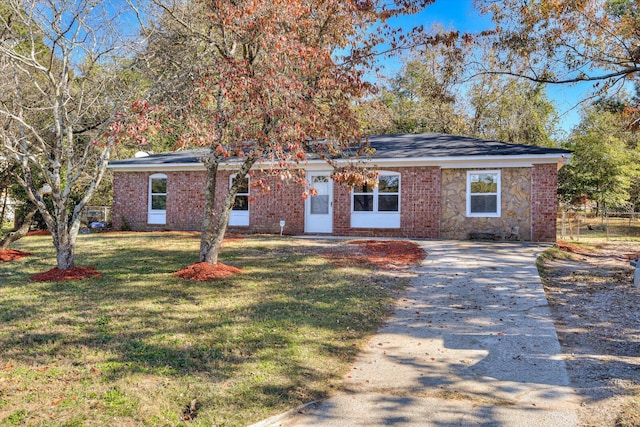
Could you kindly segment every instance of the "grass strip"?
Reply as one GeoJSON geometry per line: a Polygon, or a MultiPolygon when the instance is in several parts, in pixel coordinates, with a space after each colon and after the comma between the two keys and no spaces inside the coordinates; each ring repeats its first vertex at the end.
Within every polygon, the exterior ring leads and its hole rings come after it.
{"type": "Polygon", "coordinates": [[[0,265],[0,425],[100,426],[113,425],[211,425],[242,426],[330,394],[368,336],[374,332],[385,317],[394,294],[405,279],[358,265],[337,267],[317,254],[335,245],[336,241],[304,240],[276,237],[250,237],[225,243],[221,261],[242,269],[243,274],[210,282],[198,282],[181,279],[171,273],[196,261],[199,241],[196,233],[105,233],[79,236],[76,265],[96,268],[102,276],[78,281],[43,283],[31,281],[28,277],[51,268],[55,259],[50,236],[30,236],[16,243],[13,248],[31,252],[32,256],[0,265]],[[186,422],[182,414],[195,399],[197,416],[186,422]]]}

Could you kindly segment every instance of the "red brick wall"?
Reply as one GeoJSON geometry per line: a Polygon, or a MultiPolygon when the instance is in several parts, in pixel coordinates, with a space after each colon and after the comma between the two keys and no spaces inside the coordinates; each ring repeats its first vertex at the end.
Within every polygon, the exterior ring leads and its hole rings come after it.
{"type": "MultiPolygon", "coordinates": [[[[167,179],[167,202],[166,225],[147,225],[148,193],[149,172],[116,172],[114,178],[113,228],[118,230],[128,228],[135,231],[150,230],[201,230],[204,207],[204,194],[206,174],[202,171],[191,171],[187,172],[165,172],[167,179]]],[[[303,190],[301,186],[291,183],[281,183],[273,178],[267,178],[266,185],[273,189],[269,192],[259,192],[251,190],[250,215],[250,227],[230,227],[230,230],[238,232],[247,231],[259,233],[280,233],[279,223],[283,218],[286,222],[285,234],[300,234],[304,232],[304,202],[301,197],[303,190]]],[[[220,171],[216,191],[216,208],[220,208],[229,185],[230,171],[220,171]]]]}
{"type": "MultiPolygon", "coordinates": [[[[167,180],[167,225],[147,225],[148,181],[151,172],[116,172],[114,179],[113,225],[115,229],[129,228],[135,230],[169,229],[174,230],[200,230],[204,203],[205,172],[166,172],[167,180]]],[[[384,170],[399,172],[401,176],[401,229],[354,229],[350,227],[351,205],[350,189],[341,185],[334,185],[334,235],[430,238],[440,238],[441,193],[442,175],[439,166],[416,168],[389,168],[384,170]]],[[[286,220],[285,234],[303,234],[305,201],[301,197],[303,190],[299,184],[282,182],[274,178],[267,178],[266,182],[272,191],[263,194],[251,189],[250,227],[231,227],[230,231],[239,231],[261,233],[280,233],[279,220],[286,220]]],[[[557,169],[555,164],[533,166],[531,182],[531,215],[532,241],[555,241],[556,236],[557,186],[557,169]]],[[[217,200],[220,204],[228,186],[230,172],[222,171],[218,179],[217,200]]]]}
{"type": "Polygon", "coordinates": [[[531,183],[531,195],[532,241],[545,242],[556,242],[556,223],[558,203],[557,196],[557,164],[533,165],[531,183]]]}
{"type": "Polygon", "coordinates": [[[167,172],[167,223],[165,227],[172,230],[200,230],[202,223],[202,214],[204,210],[204,191],[206,174],[204,172],[190,171],[186,172],[167,172]]]}
{"type": "MultiPolygon", "coordinates": [[[[148,183],[150,172],[115,172],[114,184],[113,225],[115,229],[149,230],[158,229],[183,230],[200,230],[204,203],[205,172],[166,172],[167,180],[167,223],[163,225],[147,225],[148,183]]],[[[440,200],[440,186],[441,176],[439,167],[423,168],[394,168],[387,170],[401,173],[401,229],[352,229],[350,225],[351,203],[350,188],[334,184],[334,235],[381,236],[439,238],[440,200]]],[[[267,193],[251,190],[250,215],[250,227],[230,227],[231,232],[280,233],[280,220],[286,220],[284,234],[304,234],[304,217],[305,203],[302,197],[303,189],[299,184],[282,182],[276,178],[266,178],[265,185],[271,189],[267,193]]],[[[216,198],[218,207],[228,188],[230,172],[223,171],[219,174],[216,198]]]]}
{"type": "Polygon", "coordinates": [[[441,172],[439,167],[423,167],[421,168],[386,168],[385,171],[401,173],[401,208],[401,229],[376,229],[350,228],[351,204],[351,196],[349,187],[334,185],[334,234],[339,235],[366,236],[395,237],[430,238],[439,238],[441,172]]]}
{"type": "Polygon", "coordinates": [[[268,177],[265,181],[266,186],[269,187],[269,191],[265,192],[250,190],[252,195],[250,199],[250,227],[244,229],[254,233],[280,233],[280,220],[285,220],[284,234],[292,235],[304,233],[304,214],[305,204],[302,196],[304,189],[300,184],[289,182],[285,182],[273,177],[268,177]]]}
{"type": "Polygon", "coordinates": [[[205,172],[188,172],[163,172],[167,177],[167,209],[165,225],[147,225],[148,195],[149,176],[155,173],[139,172],[115,172],[114,177],[114,187],[113,228],[118,229],[129,228],[135,231],[160,229],[175,230],[198,230],[201,226],[204,207],[204,194],[205,172]]]}
{"type": "Polygon", "coordinates": [[[143,173],[129,173],[115,172],[113,182],[113,195],[112,224],[114,229],[120,230],[124,229],[139,230],[145,229],[147,222],[148,184],[148,176],[151,174],[143,173]]]}

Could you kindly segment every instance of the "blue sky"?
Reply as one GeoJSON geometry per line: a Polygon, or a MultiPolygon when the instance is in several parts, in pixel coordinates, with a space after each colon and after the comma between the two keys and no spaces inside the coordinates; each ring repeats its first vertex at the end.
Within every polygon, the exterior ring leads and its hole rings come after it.
{"type": "MultiPolygon", "coordinates": [[[[398,24],[407,29],[423,24],[427,30],[434,24],[440,24],[446,29],[453,29],[463,32],[476,32],[492,28],[490,17],[481,14],[473,5],[473,0],[438,0],[420,13],[412,16],[408,16],[398,19],[398,24]]],[[[560,127],[567,133],[579,122],[580,108],[578,102],[585,97],[591,88],[591,84],[585,82],[581,85],[570,86],[566,85],[551,85],[547,87],[547,92],[550,98],[554,103],[557,111],[560,116],[560,127]]],[[[386,70],[398,70],[400,66],[398,62],[390,60],[386,65],[386,70]]]]}
{"type": "Polygon", "coordinates": [[[485,29],[491,28],[491,22],[488,16],[483,16],[474,8],[472,0],[437,0],[435,3],[429,6],[419,14],[402,18],[402,21],[409,25],[424,24],[428,28],[430,24],[437,23],[445,27],[445,29],[454,28],[461,31],[479,31],[485,29]]]}

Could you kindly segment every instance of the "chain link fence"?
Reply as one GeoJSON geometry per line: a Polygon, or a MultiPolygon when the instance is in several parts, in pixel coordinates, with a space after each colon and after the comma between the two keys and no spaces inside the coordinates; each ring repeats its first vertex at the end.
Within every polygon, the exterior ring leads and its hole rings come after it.
{"type": "Polygon", "coordinates": [[[559,238],[562,240],[580,240],[580,238],[597,237],[603,237],[608,240],[611,239],[627,237],[640,237],[640,211],[634,210],[632,206],[620,208],[614,210],[600,209],[594,206],[587,206],[561,205],[559,210],[558,223],[559,238]]]}

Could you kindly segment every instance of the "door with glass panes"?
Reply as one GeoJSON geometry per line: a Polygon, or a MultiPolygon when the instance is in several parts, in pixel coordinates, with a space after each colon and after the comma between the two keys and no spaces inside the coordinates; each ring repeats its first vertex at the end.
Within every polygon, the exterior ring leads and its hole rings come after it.
{"type": "Polygon", "coordinates": [[[317,194],[308,197],[305,202],[305,232],[312,233],[329,233],[333,232],[333,183],[329,172],[310,172],[307,177],[312,187],[316,190],[317,194]]]}

